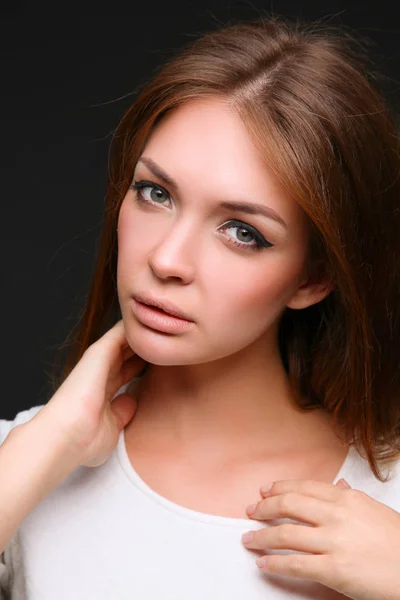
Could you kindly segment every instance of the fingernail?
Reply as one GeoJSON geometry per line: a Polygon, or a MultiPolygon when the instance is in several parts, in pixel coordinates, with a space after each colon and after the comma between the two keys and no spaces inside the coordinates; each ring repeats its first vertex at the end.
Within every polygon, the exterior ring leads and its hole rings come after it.
{"type": "Polygon", "coordinates": [[[273,483],[269,483],[271,484],[263,484],[265,485],[261,486],[260,491],[262,494],[266,494],[267,493],[271,490],[273,483]]]}
{"type": "Polygon", "coordinates": [[[351,488],[351,487],[346,480],[342,478],[343,479],[340,479],[337,483],[337,485],[339,485],[346,488],[351,488]]]}
{"type": "Polygon", "coordinates": [[[246,532],[244,535],[243,533],[242,540],[245,544],[246,543],[250,542],[253,538],[254,537],[254,533],[252,532],[246,532]]]}
{"type": "Polygon", "coordinates": [[[249,505],[246,510],[247,514],[251,515],[254,514],[257,506],[257,504],[251,504],[253,505],[249,505]]]}
{"type": "Polygon", "coordinates": [[[268,561],[264,560],[266,559],[261,557],[256,560],[257,567],[258,566],[260,568],[264,568],[266,566],[266,562],[268,561]]]}

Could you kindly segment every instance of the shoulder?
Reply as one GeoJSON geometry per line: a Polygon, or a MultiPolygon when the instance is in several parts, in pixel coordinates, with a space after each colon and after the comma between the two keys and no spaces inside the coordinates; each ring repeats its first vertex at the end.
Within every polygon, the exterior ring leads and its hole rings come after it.
{"type": "Polygon", "coordinates": [[[400,456],[389,463],[378,463],[384,481],[378,480],[373,473],[367,460],[360,456],[353,448],[352,460],[350,464],[345,478],[353,488],[364,492],[371,497],[387,505],[400,513],[400,456]]]}
{"type": "Polygon", "coordinates": [[[387,469],[383,469],[384,475],[388,474],[388,478],[386,482],[382,483],[383,488],[388,496],[388,503],[391,507],[400,512],[400,454],[390,465],[387,469]]]}
{"type": "MultiPolygon", "coordinates": [[[[0,419],[0,445],[3,443],[7,436],[13,428],[28,421],[34,417],[44,405],[38,405],[22,411],[18,412],[13,420],[0,419]]],[[[136,386],[140,378],[136,376],[126,384],[121,387],[114,396],[115,397],[120,394],[126,392],[131,395],[133,395],[136,386]]]]}
{"type": "Polygon", "coordinates": [[[15,417],[11,420],[0,419],[0,444],[2,444],[10,432],[13,428],[28,421],[34,417],[44,405],[38,405],[25,410],[18,412],[15,417]]]}

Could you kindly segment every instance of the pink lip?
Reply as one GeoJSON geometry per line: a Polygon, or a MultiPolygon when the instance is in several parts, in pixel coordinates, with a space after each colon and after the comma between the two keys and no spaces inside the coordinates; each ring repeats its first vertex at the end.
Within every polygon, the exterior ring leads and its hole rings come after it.
{"type": "Polygon", "coordinates": [[[193,319],[179,308],[167,300],[162,299],[154,297],[149,294],[143,293],[138,293],[133,295],[133,297],[136,301],[150,306],[151,307],[155,307],[160,309],[172,316],[189,321],[193,321],[193,319]]]}
{"type": "Polygon", "coordinates": [[[154,307],[151,307],[138,301],[133,298],[132,301],[132,310],[137,319],[143,324],[151,328],[167,333],[180,333],[192,329],[195,325],[193,321],[189,321],[163,312],[154,307]]]}

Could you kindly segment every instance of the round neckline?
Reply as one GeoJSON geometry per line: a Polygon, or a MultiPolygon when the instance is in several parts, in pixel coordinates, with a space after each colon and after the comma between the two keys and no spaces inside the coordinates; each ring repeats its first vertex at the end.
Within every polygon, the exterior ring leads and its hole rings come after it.
{"type": "MultiPolygon", "coordinates": [[[[223,516],[207,513],[197,511],[176,503],[166,498],[151,488],[139,475],[133,466],[127,452],[125,440],[125,429],[121,430],[116,450],[116,456],[125,474],[132,484],[147,496],[152,501],[183,518],[202,522],[208,524],[214,525],[247,528],[251,528],[253,525],[266,526],[260,521],[249,519],[223,516]]],[[[344,460],[332,483],[334,484],[340,479],[345,476],[349,470],[349,466],[353,459],[355,450],[354,446],[350,446],[344,460]]]]}

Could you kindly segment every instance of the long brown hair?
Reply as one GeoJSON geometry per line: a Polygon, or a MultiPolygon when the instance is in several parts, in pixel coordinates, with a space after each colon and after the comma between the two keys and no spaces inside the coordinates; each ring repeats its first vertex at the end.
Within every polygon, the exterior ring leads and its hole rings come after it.
{"type": "Polygon", "coordinates": [[[120,206],[131,182],[135,165],[152,130],[166,112],[201,96],[224,97],[239,114],[268,166],[304,211],[311,225],[312,258],[322,258],[334,283],[334,289],[325,300],[304,310],[286,310],[280,323],[279,342],[282,359],[302,408],[308,410],[323,406],[347,431],[350,439],[367,458],[375,476],[383,482],[377,461],[392,460],[400,454],[400,178],[400,149],[394,118],[374,84],[362,57],[351,46],[348,33],[341,35],[340,30],[282,18],[265,16],[248,22],[231,23],[220,29],[203,34],[160,68],[140,91],[115,131],[110,150],[109,181],[105,204],[105,217],[92,279],[84,307],[76,325],[59,350],[72,343],[59,379],[53,376],[52,383],[55,391],[83,355],[84,351],[121,317],[116,285],[117,253],[116,228],[120,206]]]}

